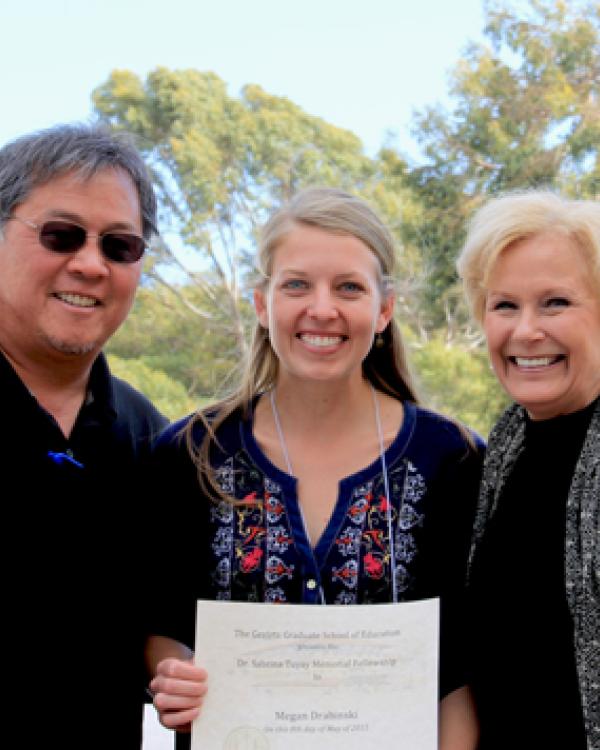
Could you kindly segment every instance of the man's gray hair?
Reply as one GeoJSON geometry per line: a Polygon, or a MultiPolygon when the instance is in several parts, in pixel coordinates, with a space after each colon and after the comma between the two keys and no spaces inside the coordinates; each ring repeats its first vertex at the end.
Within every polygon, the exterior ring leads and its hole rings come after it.
{"type": "Polygon", "coordinates": [[[60,125],[22,136],[0,148],[0,232],[16,206],[24,202],[33,189],[69,172],[75,172],[85,180],[102,170],[119,168],[128,173],[136,187],[139,199],[143,235],[146,242],[157,232],[157,202],[148,169],[129,134],[113,132],[104,125],[75,123],[60,125]]]}

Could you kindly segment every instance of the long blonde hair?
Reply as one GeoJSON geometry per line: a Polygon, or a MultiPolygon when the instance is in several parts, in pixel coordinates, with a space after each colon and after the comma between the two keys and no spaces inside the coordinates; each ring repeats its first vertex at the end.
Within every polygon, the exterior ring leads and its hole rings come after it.
{"type": "MultiPolygon", "coordinates": [[[[294,228],[304,225],[318,228],[330,233],[350,235],[362,241],[373,253],[379,261],[380,285],[383,296],[392,293],[395,267],[395,249],[393,239],[388,229],[371,208],[362,200],[339,189],[314,186],[297,193],[290,202],[275,211],[262,229],[257,260],[257,287],[265,288],[269,284],[275,250],[294,228]]],[[[214,405],[196,413],[186,426],[184,432],[188,449],[197,467],[201,488],[214,499],[224,497],[216,482],[210,460],[211,446],[217,442],[216,434],[220,426],[235,412],[239,411],[243,418],[248,418],[255,398],[275,386],[279,369],[278,359],[271,345],[267,331],[257,321],[254,327],[249,353],[238,388],[230,395],[214,405]],[[193,436],[194,425],[199,421],[206,427],[206,433],[200,445],[196,445],[193,436]]],[[[382,340],[371,347],[362,365],[364,376],[375,388],[401,401],[419,402],[409,368],[407,355],[398,324],[393,318],[380,335],[382,340]]]]}

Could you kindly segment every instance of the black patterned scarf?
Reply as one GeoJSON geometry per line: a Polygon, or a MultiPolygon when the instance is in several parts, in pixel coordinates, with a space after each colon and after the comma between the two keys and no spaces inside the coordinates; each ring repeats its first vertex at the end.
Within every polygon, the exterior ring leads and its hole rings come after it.
{"type": "MultiPolygon", "coordinates": [[[[574,625],[574,641],[575,657],[588,750],[599,750],[600,746],[600,399],[598,399],[574,473],[567,501],[565,551],[565,584],[568,604],[574,625]]],[[[517,404],[508,408],[490,434],[486,456],[469,560],[469,573],[475,552],[484,533],[489,518],[494,514],[505,483],[524,447],[525,431],[525,410],[517,404]]]]}

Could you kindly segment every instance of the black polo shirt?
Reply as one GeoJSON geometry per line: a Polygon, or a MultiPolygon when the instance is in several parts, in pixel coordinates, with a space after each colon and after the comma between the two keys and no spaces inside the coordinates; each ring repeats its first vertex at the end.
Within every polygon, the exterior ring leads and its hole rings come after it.
{"type": "Polygon", "coordinates": [[[167,422],[149,401],[127,384],[111,376],[103,354],[93,364],[87,399],[67,440],[54,420],[38,403],[0,353],[0,452],[3,574],[4,668],[5,687],[9,689],[9,706],[4,715],[23,738],[18,747],[139,748],[144,676],[142,656],[150,547],[142,532],[143,498],[139,496],[137,470],[151,440],[167,422]]]}

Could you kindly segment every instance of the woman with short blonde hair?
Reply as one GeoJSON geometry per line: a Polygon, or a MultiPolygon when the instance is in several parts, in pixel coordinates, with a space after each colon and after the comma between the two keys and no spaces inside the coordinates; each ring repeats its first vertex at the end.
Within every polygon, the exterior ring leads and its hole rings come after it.
{"type": "Polygon", "coordinates": [[[490,433],[470,558],[469,587],[472,606],[472,683],[481,725],[481,750],[557,747],[581,750],[600,748],[600,367],[600,205],[597,201],[571,200],[547,191],[528,191],[492,199],[474,215],[458,264],[468,301],[485,334],[491,362],[499,381],[514,401],[490,433]]]}

